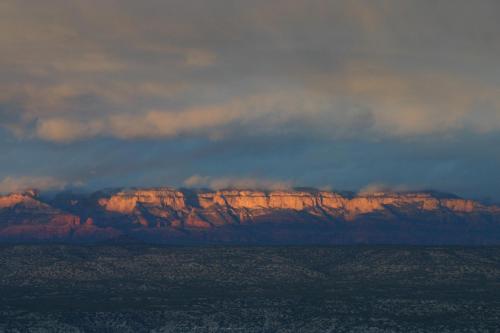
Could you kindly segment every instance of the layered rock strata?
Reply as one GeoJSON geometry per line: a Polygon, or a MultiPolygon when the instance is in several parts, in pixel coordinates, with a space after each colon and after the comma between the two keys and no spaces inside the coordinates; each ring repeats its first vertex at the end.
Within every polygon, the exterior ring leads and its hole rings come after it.
{"type": "Polygon", "coordinates": [[[232,189],[216,191],[200,190],[183,190],[168,188],[145,188],[95,192],[89,195],[73,195],[65,192],[50,200],[42,200],[36,191],[0,196],[0,240],[20,239],[64,239],[81,240],[131,236],[147,240],[174,242],[179,239],[192,241],[267,242],[312,242],[325,243],[390,242],[417,243],[432,239],[432,243],[443,241],[462,243],[500,243],[500,207],[488,206],[475,201],[434,192],[376,193],[349,194],[308,189],[281,191],[236,190],[232,189]]]}

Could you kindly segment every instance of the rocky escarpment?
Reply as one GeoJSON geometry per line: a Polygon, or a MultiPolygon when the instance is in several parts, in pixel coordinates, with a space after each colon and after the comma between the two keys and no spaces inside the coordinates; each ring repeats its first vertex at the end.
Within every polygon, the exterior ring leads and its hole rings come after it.
{"type": "Polygon", "coordinates": [[[181,216],[189,212],[202,213],[207,210],[215,210],[230,211],[238,215],[241,221],[274,211],[288,210],[294,212],[307,211],[322,215],[352,220],[360,215],[384,211],[387,207],[402,208],[409,207],[426,212],[445,210],[459,214],[466,213],[495,211],[496,207],[488,207],[472,200],[463,199],[452,196],[444,196],[429,192],[415,193],[379,193],[361,194],[354,196],[346,196],[335,192],[317,191],[274,191],[226,190],[210,192],[193,192],[189,194],[175,189],[123,190],[104,198],[99,198],[99,203],[106,211],[124,214],[138,213],[145,208],[151,208],[155,211],[168,210],[174,210],[181,216]]]}
{"type": "Polygon", "coordinates": [[[206,190],[182,190],[167,188],[146,188],[104,191],[89,195],[76,195],[64,193],[49,201],[41,200],[35,191],[0,197],[0,239],[12,239],[16,234],[26,238],[51,239],[51,232],[57,234],[58,239],[104,239],[114,237],[131,237],[149,241],[172,242],[240,242],[299,243],[303,242],[336,243],[378,242],[383,243],[500,243],[500,207],[484,205],[478,202],[433,192],[379,193],[348,194],[308,189],[300,189],[284,191],[231,190],[210,191],[206,190]],[[43,225],[43,238],[37,233],[43,225]]]}
{"type": "Polygon", "coordinates": [[[108,228],[100,228],[94,225],[92,219],[88,219],[84,220],[79,216],[53,206],[48,203],[43,201],[39,196],[38,191],[31,190],[21,193],[15,193],[4,196],[0,196],[0,241],[21,241],[25,240],[36,241],[62,241],[96,239],[105,239],[120,233],[108,228]]]}

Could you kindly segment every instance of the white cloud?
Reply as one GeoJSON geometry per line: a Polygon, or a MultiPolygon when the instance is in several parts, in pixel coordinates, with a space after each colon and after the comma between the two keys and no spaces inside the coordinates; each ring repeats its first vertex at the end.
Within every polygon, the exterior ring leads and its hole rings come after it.
{"type": "MultiPolygon", "coordinates": [[[[52,177],[37,177],[33,176],[11,177],[9,176],[0,181],[0,193],[6,193],[17,192],[26,190],[30,189],[45,190],[59,190],[64,188],[69,185],[66,181],[52,177]]],[[[81,185],[81,183],[75,183],[72,185],[81,185]]]]}

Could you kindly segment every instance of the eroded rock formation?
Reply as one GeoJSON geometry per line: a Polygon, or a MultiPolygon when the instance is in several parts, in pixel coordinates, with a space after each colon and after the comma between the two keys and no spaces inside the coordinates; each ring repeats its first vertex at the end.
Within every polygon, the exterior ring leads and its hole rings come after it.
{"type": "Polygon", "coordinates": [[[330,212],[335,216],[342,216],[347,219],[352,219],[361,214],[367,214],[383,210],[388,206],[401,207],[411,206],[424,211],[430,211],[445,209],[458,213],[470,213],[474,211],[488,211],[489,208],[475,201],[452,197],[440,197],[430,193],[382,193],[361,194],[353,197],[345,196],[335,192],[317,191],[275,191],[227,190],[208,192],[193,192],[188,201],[186,193],[174,189],[163,188],[159,189],[146,189],[121,191],[104,198],[99,199],[99,203],[106,211],[126,214],[130,214],[144,207],[154,207],[156,211],[164,209],[177,211],[181,213],[194,210],[199,211],[217,208],[221,209],[256,213],[277,210],[291,210],[296,211],[319,210],[330,212]]]}
{"type": "Polygon", "coordinates": [[[0,239],[73,239],[80,240],[130,236],[148,240],[172,242],[177,240],[247,242],[304,242],[335,243],[370,242],[394,242],[417,243],[429,240],[433,243],[446,242],[467,243],[500,243],[500,207],[484,205],[478,202],[433,192],[373,193],[347,194],[309,189],[282,191],[234,190],[209,191],[163,188],[144,188],[97,192],[88,196],[63,194],[52,200],[42,200],[36,191],[0,196],[0,239]]]}

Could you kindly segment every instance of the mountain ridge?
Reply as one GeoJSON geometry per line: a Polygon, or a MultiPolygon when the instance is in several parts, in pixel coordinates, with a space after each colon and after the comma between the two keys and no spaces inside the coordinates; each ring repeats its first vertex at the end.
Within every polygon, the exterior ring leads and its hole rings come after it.
{"type": "Polygon", "coordinates": [[[347,243],[500,244],[500,207],[436,191],[370,192],[355,193],[327,191],[310,188],[299,188],[291,190],[267,190],[233,189],[216,190],[202,189],[178,189],[169,187],[108,189],[88,194],[75,194],[62,192],[49,199],[42,198],[38,191],[34,190],[0,196],[0,241],[48,241],[89,242],[115,239],[119,237],[131,237],[143,241],[170,243],[300,243],[342,244],[347,243]]]}

